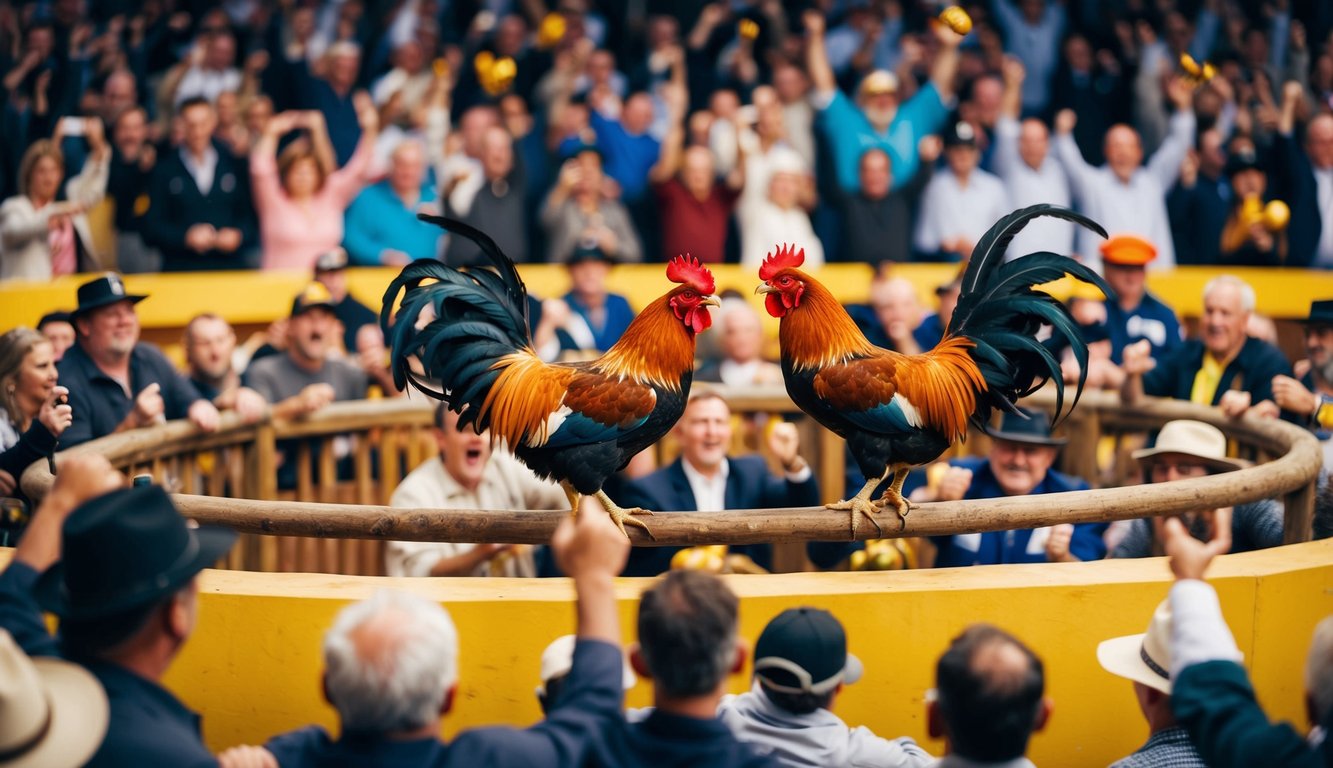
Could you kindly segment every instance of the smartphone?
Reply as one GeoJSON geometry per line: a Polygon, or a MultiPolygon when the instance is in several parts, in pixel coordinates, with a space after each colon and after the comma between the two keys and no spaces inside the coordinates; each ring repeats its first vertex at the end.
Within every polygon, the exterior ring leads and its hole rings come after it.
{"type": "Polygon", "coordinates": [[[86,132],[86,122],[85,118],[77,117],[67,117],[62,120],[63,130],[63,135],[70,137],[84,136],[86,132]]]}

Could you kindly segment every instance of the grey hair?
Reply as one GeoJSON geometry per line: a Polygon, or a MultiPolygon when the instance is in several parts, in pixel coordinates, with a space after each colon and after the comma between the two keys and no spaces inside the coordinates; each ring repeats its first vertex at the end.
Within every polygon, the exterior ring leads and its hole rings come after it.
{"type": "Polygon", "coordinates": [[[325,685],[329,700],[339,712],[343,731],[357,731],[384,734],[419,729],[438,720],[446,694],[458,679],[458,636],[450,616],[440,605],[411,594],[382,589],[369,599],[346,607],[338,615],[324,639],[325,685]]]}
{"type": "Polygon", "coordinates": [[[1256,295],[1252,286],[1236,276],[1228,274],[1222,274],[1208,281],[1204,286],[1203,293],[1205,300],[1216,289],[1226,286],[1234,287],[1240,294],[1242,310],[1250,314],[1256,309],[1256,295]]]}
{"type": "Polygon", "coordinates": [[[722,580],[710,574],[692,570],[671,570],[641,596],[638,620],[638,636],[642,658],[651,672],[657,692],[676,697],[697,696],[713,692],[723,681],[736,661],[738,599],[722,580]]]}
{"type": "Polygon", "coordinates": [[[1305,685],[1307,692],[1314,704],[1315,710],[1314,716],[1321,724],[1333,711],[1333,616],[1328,616],[1316,626],[1307,660],[1305,685]]]}

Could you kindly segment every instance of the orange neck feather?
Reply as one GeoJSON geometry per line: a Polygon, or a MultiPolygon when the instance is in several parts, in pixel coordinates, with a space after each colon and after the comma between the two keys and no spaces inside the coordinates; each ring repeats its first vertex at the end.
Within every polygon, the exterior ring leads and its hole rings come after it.
{"type": "Polygon", "coordinates": [[[679,390],[681,376],[694,367],[695,342],[694,335],[674,313],[669,306],[667,296],[662,296],[639,313],[616,344],[594,363],[593,367],[609,375],[639,380],[672,390],[679,390]]]}
{"type": "Polygon", "coordinates": [[[805,286],[798,305],[781,319],[779,337],[783,356],[789,359],[797,370],[824,367],[853,357],[873,354],[878,349],[869,342],[841,305],[823,285],[803,273],[795,272],[805,286]]]}

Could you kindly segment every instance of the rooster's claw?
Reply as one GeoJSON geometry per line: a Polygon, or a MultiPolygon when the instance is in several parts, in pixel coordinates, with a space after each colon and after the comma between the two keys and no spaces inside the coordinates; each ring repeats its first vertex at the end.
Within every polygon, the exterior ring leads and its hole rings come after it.
{"type": "Polygon", "coordinates": [[[635,518],[634,515],[652,515],[652,512],[641,508],[617,508],[607,509],[610,517],[622,534],[628,538],[628,534],[625,528],[625,524],[640,528],[651,540],[656,541],[655,536],[644,522],[635,518]]]}
{"type": "Polygon", "coordinates": [[[875,502],[857,495],[847,500],[825,504],[827,509],[843,511],[851,510],[851,537],[855,539],[860,515],[864,517],[876,527],[877,535],[882,534],[882,529],[874,516],[881,511],[880,506],[875,502]]]}

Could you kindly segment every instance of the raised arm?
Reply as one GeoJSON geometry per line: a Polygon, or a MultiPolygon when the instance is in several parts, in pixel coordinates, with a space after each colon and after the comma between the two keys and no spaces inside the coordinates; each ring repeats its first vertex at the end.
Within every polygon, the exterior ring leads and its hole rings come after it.
{"type": "Polygon", "coordinates": [[[1174,77],[1167,83],[1167,94],[1176,110],[1170,118],[1168,135],[1147,163],[1147,170],[1157,179],[1163,190],[1169,189],[1178,177],[1181,165],[1194,140],[1196,121],[1192,108],[1193,94],[1192,86],[1182,77],[1174,77]]]}
{"type": "Polygon", "coordinates": [[[684,51],[677,47],[671,51],[671,79],[665,86],[662,94],[667,106],[669,126],[663,139],[658,160],[650,170],[649,181],[655,184],[664,183],[673,177],[680,167],[684,144],[686,112],[688,108],[688,93],[684,68],[684,51]]]}
{"type": "Polygon", "coordinates": [[[1019,119],[1021,112],[1021,96],[1025,70],[1023,64],[1016,57],[1006,56],[1002,67],[1004,80],[1004,89],[1001,105],[1001,113],[995,129],[995,149],[993,157],[993,166],[997,175],[1006,180],[1010,174],[1017,170],[1020,159],[1017,148],[1020,129],[1019,119]]]}
{"type": "Polygon", "coordinates": [[[806,49],[807,70],[810,76],[815,92],[820,98],[825,99],[837,89],[836,77],[829,63],[825,43],[826,20],[821,12],[814,10],[807,10],[802,17],[807,34],[806,49]]]}
{"type": "Polygon", "coordinates": [[[1073,137],[1073,132],[1077,119],[1076,113],[1068,108],[1057,113],[1055,120],[1055,135],[1052,143],[1055,153],[1066,173],[1076,198],[1087,200],[1091,191],[1095,169],[1085,161],[1073,137]]]}
{"type": "Polygon", "coordinates": [[[958,49],[963,37],[947,25],[938,21],[932,21],[932,30],[939,44],[931,70],[930,79],[937,89],[941,101],[947,104],[955,93],[954,86],[958,69],[959,59],[958,49]]]}
{"type": "MultiPolygon", "coordinates": [[[[379,114],[368,94],[360,90],[354,97],[358,122],[361,129],[361,136],[353,154],[345,166],[332,172],[325,183],[344,206],[348,205],[369,179],[374,152],[379,133],[379,114]]],[[[320,123],[324,143],[331,147],[326,131],[321,120],[320,123]]],[[[313,125],[310,132],[315,133],[313,125]]]]}

